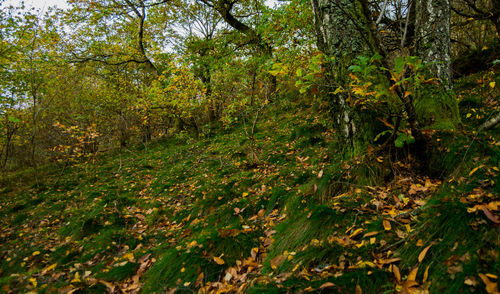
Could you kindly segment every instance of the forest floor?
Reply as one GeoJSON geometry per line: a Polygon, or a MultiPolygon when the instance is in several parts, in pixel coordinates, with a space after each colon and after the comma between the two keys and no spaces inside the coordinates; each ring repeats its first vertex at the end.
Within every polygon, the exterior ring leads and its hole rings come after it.
{"type": "Polygon", "coordinates": [[[500,268],[498,215],[500,210],[499,173],[500,146],[497,128],[486,132],[475,131],[499,106],[490,86],[478,75],[463,80],[457,88],[463,125],[459,131],[425,130],[432,141],[428,166],[419,167],[403,148],[390,157],[373,147],[346,161],[333,140],[333,130],[324,125],[328,117],[299,100],[269,106],[258,123],[253,143],[242,125],[217,132],[209,137],[194,139],[184,134],[119,154],[104,156],[94,163],[73,165],[62,171],[53,165],[39,168],[38,183],[33,185],[33,170],[27,170],[3,176],[0,190],[0,292],[63,293],[169,293],[218,292],[276,293],[299,292],[382,293],[497,293],[500,268]]]}

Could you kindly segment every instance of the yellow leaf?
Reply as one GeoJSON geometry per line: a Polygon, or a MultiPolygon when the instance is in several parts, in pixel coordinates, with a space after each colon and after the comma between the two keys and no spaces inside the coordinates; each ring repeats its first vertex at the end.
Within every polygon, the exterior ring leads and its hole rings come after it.
{"type": "Polygon", "coordinates": [[[492,81],[494,82],[490,82],[489,85],[491,88],[495,88],[496,82],[492,81]]]}
{"type": "Polygon", "coordinates": [[[425,271],[424,274],[423,278],[423,282],[424,284],[427,280],[428,276],[428,271],[430,266],[431,265],[427,266],[425,271]]]}
{"type": "Polygon", "coordinates": [[[415,281],[416,279],[416,278],[418,271],[418,266],[416,267],[410,272],[408,276],[407,281],[415,281]]]}
{"type": "Polygon", "coordinates": [[[76,272],[73,280],[71,280],[71,283],[79,283],[81,282],[79,273],[77,272],[76,272]]]}
{"type": "Polygon", "coordinates": [[[218,265],[223,265],[225,263],[223,259],[219,257],[214,256],[213,259],[218,265]]]}
{"type": "Polygon", "coordinates": [[[36,251],[32,253],[32,256],[36,256],[40,254],[40,251],[36,251]]]}
{"type": "Polygon", "coordinates": [[[358,285],[357,285],[355,290],[355,294],[362,294],[362,290],[360,286],[358,285]]]}
{"type": "Polygon", "coordinates": [[[429,249],[432,245],[432,244],[424,248],[420,254],[419,253],[418,260],[419,262],[423,262],[422,261],[425,257],[429,249]]]}
{"type": "Polygon", "coordinates": [[[423,239],[419,239],[416,244],[417,247],[420,247],[424,245],[424,244],[422,240],[423,239]]]}
{"type": "Polygon", "coordinates": [[[479,276],[483,282],[486,286],[486,292],[490,294],[498,293],[497,283],[493,281],[489,280],[489,279],[485,274],[481,274],[480,272],[479,276]]]}
{"type": "Polygon", "coordinates": [[[348,237],[352,238],[358,235],[365,230],[363,228],[359,228],[357,229],[348,237]]]}
{"type": "Polygon", "coordinates": [[[249,193],[247,192],[243,192],[242,195],[242,197],[244,197],[248,196],[249,193]]]}
{"type": "Polygon", "coordinates": [[[36,289],[37,286],[37,282],[36,278],[30,278],[29,280],[33,285],[36,289]]]}
{"type": "Polygon", "coordinates": [[[391,225],[389,221],[385,219],[384,218],[383,223],[384,229],[387,231],[391,230],[391,225]]]}
{"type": "Polygon", "coordinates": [[[473,115],[471,113],[467,113],[466,118],[469,118],[473,115]]]}
{"type": "Polygon", "coordinates": [[[41,274],[44,275],[49,272],[55,269],[57,265],[57,263],[55,263],[51,265],[46,267],[42,272],[41,274]]]}
{"type": "Polygon", "coordinates": [[[122,256],[123,259],[128,259],[126,260],[133,261],[134,259],[134,254],[131,252],[128,253],[122,256]]]}
{"type": "Polygon", "coordinates": [[[481,165],[471,170],[471,173],[470,171],[469,176],[472,176],[476,171],[484,166],[485,165],[481,165]]]}

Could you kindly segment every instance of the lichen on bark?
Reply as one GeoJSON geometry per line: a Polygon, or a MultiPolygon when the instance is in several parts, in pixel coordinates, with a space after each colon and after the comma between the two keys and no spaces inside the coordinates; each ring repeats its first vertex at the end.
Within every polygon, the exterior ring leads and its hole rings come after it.
{"type": "Polygon", "coordinates": [[[450,19],[451,15],[450,0],[417,0],[416,5],[416,53],[429,65],[431,73],[440,80],[445,88],[450,89],[452,85],[451,78],[450,32],[450,19]]]}
{"type": "MultiPolygon", "coordinates": [[[[335,59],[327,65],[327,77],[329,81],[335,81],[336,86],[330,85],[331,88],[338,86],[347,87],[348,81],[348,74],[347,69],[353,59],[357,56],[366,52],[366,45],[353,19],[360,14],[356,11],[359,9],[357,1],[343,0],[311,0],[315,19],[315,25],[317,36],[318,48],[328,56],[335,59]]],[[[348,96],[345,93],[341,92],[336,94],[329,94],[329,97],[332,113],[335,116],[333,122],[341,140],[345,143],[354,144],[358,137],[360,128],[359,126],[360,122],[358,113],[352,109],[347,100],[348,96]]]]}

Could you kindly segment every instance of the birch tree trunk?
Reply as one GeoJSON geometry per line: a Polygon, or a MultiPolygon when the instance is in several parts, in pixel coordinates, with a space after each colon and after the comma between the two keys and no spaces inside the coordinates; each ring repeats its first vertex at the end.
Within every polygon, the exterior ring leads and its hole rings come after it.
{"type": "MultiPolygon", "coordinates": [[[[338,85],[346,89],[348,82],[348,74],[347,69],[354,57],[361,54],[365,51],[365,45],[362,37],[353,20],[357,14],[357,1],[345,0],[311,0],[314,16],[318,48],[326,55],[335,59],[327,69],[327,80],[330,82],[328,92],[333,92],[338,85]]],[[[350,106],[347,100],[348,96],[341,92],[337,94],[329,94],[329,98],[334,118],[334,125],[337,133],[340,140],[352,146],[361,136],[360,131],[361,127],[359,118],[356,112],[350,106]]]]}
{"type": "Polygon", "coordinates": [[[450,21],[451,13],[450,0],[416,0],[416,52],[425,62],[430,64],[431,73],[440,80],[444,87],[448,90],[452,88],[451,71],[450,42],[450,21]]]}

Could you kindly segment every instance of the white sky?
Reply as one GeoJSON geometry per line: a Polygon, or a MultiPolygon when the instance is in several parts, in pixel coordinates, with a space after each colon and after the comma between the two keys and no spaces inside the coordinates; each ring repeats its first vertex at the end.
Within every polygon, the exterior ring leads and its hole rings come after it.
{"type": "MultiPolygon", "coordinates": [[[[56,6],[59,8],[67,8],[68,6],[67,1],[65,0],[7,0],[6,2],[6,6],[11,4],[15,6],[17,6],[22,2],[24,2],[27,7],[32,7],[45,10],[48,7],[52,6],[56,6]]],[[[277,2],[277,0],[266,0],[266,4],[271,7],[273,7],[277,2]]]]}
{"type": "Polygon", "coordinates": [[[25,1],[19,0],[7,0],[5,4],[5,6],[11,5],[18,6],[23,2],[28,7],[26,8],[32,7],[45,10],[49,7],[52,6],[56,6],[59,8],[67,8],[68,6],[66,2],[66,0],[23,0],[25,1]]]}

